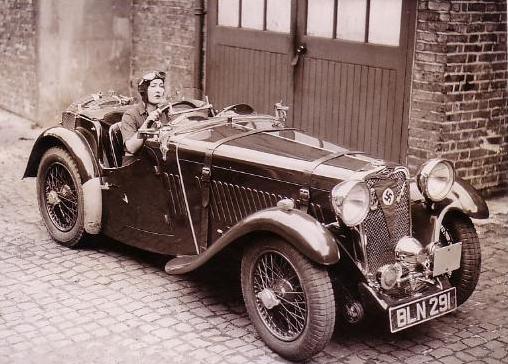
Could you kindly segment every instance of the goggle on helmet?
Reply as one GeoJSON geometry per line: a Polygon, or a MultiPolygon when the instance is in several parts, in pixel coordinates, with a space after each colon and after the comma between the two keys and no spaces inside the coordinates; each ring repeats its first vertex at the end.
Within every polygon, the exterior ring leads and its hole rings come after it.
{"type": "Polygon", "coordinates": [[[143,75],[138,84],[138,91],[140,94],[142,99],[146,104],[147,100],[147,89],[151,81],[155,79],[160,79],[164,82],[166,77],[166,73],[162,71],[153,71],[143,75]]]}

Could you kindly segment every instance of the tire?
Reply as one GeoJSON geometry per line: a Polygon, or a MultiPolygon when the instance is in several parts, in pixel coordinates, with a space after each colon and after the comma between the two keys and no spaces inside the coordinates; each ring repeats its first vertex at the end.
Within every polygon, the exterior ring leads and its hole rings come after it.
{"type": "Polygon", "coordinates": [[[84,230],[84,204],[81,178],[75,161],[69,153],[60,147],[52,147],[45,152],[39,165],[37,176],[37,192],[39,209],[46,227],[51,237],[57,242],[66,247],[75,247],[84,240],[86,234],[84,230]]]}
{"type": "Polygon", "coordinates": [[[331,281],[327,269],[313,263],[283,240],[272,237],[268,237],[263,240],[255,243],[247,248],[243,257],[241,267],[241,282],[243,295],[247,311],[254,326],[261,337],[268,346],[284,358],[296,361],[306,360],[325,348],[333,333],[335,318],[335,304],[331,281]],[[264,300],[258,295],[262,292],[266,293],[264,300]],[[273,299],[280,301],[273,307],[268,308],[275,303],[273,299]],[[269,266],[276,268],[269,272],[269,266]]]}
{"type": "Polygon", "coordinates": [[[462,242],[461,264],[459,269],[451,273],[450,282],[456,288],[457,294],[457,301],[458,305],[463,304],[471,295],[475,289],[478,281],[481,269],[481,252],[479,239],[475,228],[469,217],[462,214],[455,213],[449,214],[445,217],[441,231],[441,240],[445,245],[462,242]]]}

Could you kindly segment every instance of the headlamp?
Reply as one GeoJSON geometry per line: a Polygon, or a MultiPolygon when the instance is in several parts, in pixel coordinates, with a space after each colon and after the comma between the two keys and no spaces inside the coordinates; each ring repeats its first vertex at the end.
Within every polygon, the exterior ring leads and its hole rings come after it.
{"type": "Polygon", "coordinates": [[[417,176],[417,184],[420,191],[426,198],[436,202],[438,202],[444,199],[450,191],[455,180],[455,173],[452,165],[450,162],[440,159],[432,159],[423,164],[417,176]]]}
{"type": "Polygon", "coordinates": [[[335,186],[331,192],[331,202],[337,216],[348,226],[355,226],[361,224],[368,214],[370,207],[370,194],[368,188],[363,182],[357,181],[345,181],[335,186]]]}
{"type": "Polygon", "coordinates": [[[395,286],[402,276],[403,270],[400,264],[396,263],[394,264],[388,264],[383,266],[378,269],[377,274],[377,278],[382,288],[386,290],[390,290],[395,286]]]}

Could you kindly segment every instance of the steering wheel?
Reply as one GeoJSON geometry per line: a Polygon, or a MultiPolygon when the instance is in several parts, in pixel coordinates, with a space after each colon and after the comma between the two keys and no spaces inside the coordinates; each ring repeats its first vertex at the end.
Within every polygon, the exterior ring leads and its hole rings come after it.
{"type": "Polygon", "coordinates": [[[236,104],[228,106],[221,110],[217,115],[218,116],[223,116],[228,114],[228,112],[232,112],[238,115],[247,115],[251,114],[255,112],[254,108],[248,104],[240,103],[241,104],[236,104]]]}
{"type": "Polygon", "coordinates": [[[175,109],[182,110],[189,109],[193,109],[199,107],[199,106],[192,102],[187,100],[182,100],[177,102],[176,102],[171,106],[175,109]],[[185,107],[182,107],[183,106],[185,107]]]}
{"type": "Polygon", "coordinates": [[[203,110],[201,111],[193,111],[186,113],[181,114],[177,116],[171,121],[168,123],[171,125],[177,125],[186,119],[193,117],[202,117],[200,118],[204,119],[208,118],[204,112],[202,112],[207,110],[203,110]]]}
{"type": "Polygon", "coordinates": [[[147,128],[141,128],[137,130],[138,136],[138,138],[149,138],[158,134],[161,126],[157,127],[155,126],[159,124],[157,121],[152,121],[147,128]]]}

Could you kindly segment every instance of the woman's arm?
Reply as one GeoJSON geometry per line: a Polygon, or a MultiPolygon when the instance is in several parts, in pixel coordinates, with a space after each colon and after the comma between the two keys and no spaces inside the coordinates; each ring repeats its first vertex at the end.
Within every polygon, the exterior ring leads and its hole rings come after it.
{"type": "MultiPolygon", "coordinates": [[[[126,151],[134,155],[142,146],[144,142],[144,138],[138,138],[137,131],[124,141],[126,151]]],[[[149,114],[147,118],[141,126],[140,129],[145,129],[151,126],[154,121],[158,120],[161,114],[158,110],[154,110],[149,114]]]]}

